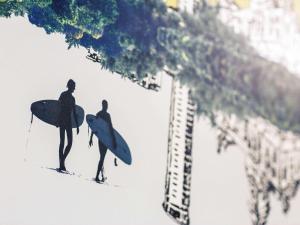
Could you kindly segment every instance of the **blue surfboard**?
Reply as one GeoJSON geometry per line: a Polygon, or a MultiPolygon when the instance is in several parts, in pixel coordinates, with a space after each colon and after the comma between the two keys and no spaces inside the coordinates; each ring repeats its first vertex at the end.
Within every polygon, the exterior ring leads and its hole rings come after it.
{"type": "MultiPolygon", "coordinates": [[[[31,112],[38,118],[44,122],[54,126],[58,126],[58,118],[60,111],[60,105],[58,101],[59,100],[40,100],[42,101],[38,101],[31,104],[31,112]]],[[[81,126],[83,122],[84,118],[84,111],[81,107],[76,105],[75,108],[78,124],[78,126],[81,126]]],[[[74,114],[72,112],[71,116],[72,124],[72,128],[76,128],[76,123],[74,118],[74,114]]]]}
{"type": "Polygon", "coordinates": [[[86,120],[88,124],[92,131],[103,144],[117,157],[125,163],[129,165],[132,163],[132,159],[130,150],[126,142],[118,132],[114,129],[114,133],[116,141],[117,147],[113,149],[113,143],[108,123],[102,119],[90,114],[86,115],[86,120]]]}

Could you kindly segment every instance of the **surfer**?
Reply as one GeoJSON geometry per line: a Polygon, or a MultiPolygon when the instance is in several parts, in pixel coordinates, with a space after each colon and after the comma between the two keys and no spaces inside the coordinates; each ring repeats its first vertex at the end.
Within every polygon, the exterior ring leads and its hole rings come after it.
{"type": "MultiPolygon", "coordinates": [[[[114,135],[113,128],[110,115],[107,111],[108,106],[108,102],[105,100],[103,100],[102,103],[102,110],[100,111],[96,114],[96,118],[100,118],[107,122],[109,126],[109,128],[113,143],[113,148],[117,148],[116,139],[114,135]]],[[[103,172],[103,167],[105,156],[107,151],[107,147],[98,139],[98,144],[100,155],[100,159],[98,165],[98,167],[95,180],[97,182],[104,182],[105,180],[103,172]],[[102,179],[100,181],[99,176],[101,170],[102,179]]],[[[93,144],[93,137],[94,133],[92,131],[89,142],[89,146],[92,146],[93,144]]]]}
{"type": "Polygon", "coordinates": [[[72,112],[74,115],[74,117],[77,129],[77,134],[79,134],[79,129],[77,117],[75,111],[75,99],[72,94],[74,92],[75,88],[75,82],[71,79],[67,82],[67,86],[68,90],[63,92],[60,96],[59,98],[59,102],[61,105],[61,109],[58,120],[58,124],[60,131],[60,135],[59,156],[59,170],[62,171],[66,171],[65,162],[66,158],[68,155],[71,149],[73,140],[72,125],[71,118],[72,112]],[[68,143],[64,151],[65,136],[66,132],[67,136],[68,143]]]}

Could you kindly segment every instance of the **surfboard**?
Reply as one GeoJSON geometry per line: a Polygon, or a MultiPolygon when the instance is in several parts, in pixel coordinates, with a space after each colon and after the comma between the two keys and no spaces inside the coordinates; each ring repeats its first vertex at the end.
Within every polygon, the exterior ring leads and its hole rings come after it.
{"type": "MultiPolygon", "coordinates": [[[[31,112],[38,118],[44,122],[54,126],[58,126],[58,118],[60,111],[60,105],[58,101],[59,100],[40,100],[42,101],[38,101],[31,104],[31,112]]],[[[78,124],[78,126],[81,126],[83,122],[84,118],[84,109],[77,105],[76,104],[75,108],[78,124]]],[[[72,112],[71,116],[72,124],[72,128],[76,128],[76,123],[74,118],[74,114],[72,112]]]]}
{"type": "Polygon", "coordinates": [[[96,116],[89,114],[87,115],[86,116],[86,120],[88,124],[92,131],[103,144],[117,157],[125,163],[129,165],[131,165],[132,161],[131,153],[129,148],[126,142],[122,136],[114,128],[114,133],[116,140],[117,147],[114,150],[112,142],[113,143],[109,128],[109,126],[107,122],[100,118],[96,118],[96,116]]]}

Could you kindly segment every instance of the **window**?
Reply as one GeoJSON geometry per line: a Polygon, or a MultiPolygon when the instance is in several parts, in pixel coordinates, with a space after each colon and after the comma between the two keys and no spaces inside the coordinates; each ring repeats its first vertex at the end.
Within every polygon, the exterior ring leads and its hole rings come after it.
{"type": "Polygon", "coordinates": [[[169,212],[172,217],[176,218],[180,218],[180,212],[172,208],[171,207],[169,212]]]}
{"type": "Polygon", "coordinates": [[[186,206],[189,206],[190,200],[189,198],[183,198],[182,200],[182,204],[186,206]]]}
{"type": "Polygon", "coordinates": [[[192,134],[187,134],[185,135],[186,139],[192,140],[192,134]]]}
{"type": "Polygon", "coordinates": [[[188,134],[192,134],[193,132],[193,126],[189,125],[186,126],[186,131],[188,134]]]}
{"type": "Polygon", "coordinates": [[[185,149],[185,154],[191,156],[192,154],[192,145],[190,144],[186,144],[185,149]]]}
{"type": "Polygon", "coordinates": [[[188,112],[187,115],[188,116],[192,119],[194,116],[191,112],[188,112]]]}
{"type": "Polygon", "coordinates": [[[184,185],[183,187],[183,191],[189,192],[190,190],[189,186],[188,185],[184,185]]]}
{"type": "Polygon", "coordinates": [[[187,123],[192,124],[193,124],[193,120],[187,119],[187,123]]]}
{"type": "Polygon", "coordinates": [[[190,175],[192,168],[191,163],[190,165],[186,164],[184,166],[184,171],[185,173],[189,173],[190,175]]]}
{"type": "Polygon", "coordinates": [[[192,160],[190,156],[189,157],[185,156],[185,158],[184,158],[186,162],[192,163],[192,160]]]}

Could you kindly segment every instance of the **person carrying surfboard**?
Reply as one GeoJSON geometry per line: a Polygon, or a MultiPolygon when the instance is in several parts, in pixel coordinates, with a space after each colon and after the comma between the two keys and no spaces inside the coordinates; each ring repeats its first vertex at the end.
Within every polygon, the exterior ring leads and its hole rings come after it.
{"type": "Polygon", "coordinates": [[[72,126],[71,117],[72,113],[73,113],[77,129],[77,134],[79,134],[79,129],[77,117],[75,111],[75,99],[72,94],[74,92],[75,88],[75,82],[71,79],[67,82],[67,86],[68,90],[62,92],[59,98],[59,102],[61,106],[61,108],[58,119],[58,124],[60,131],[59,157],[59,170],[64,171],[66,171],[65,162],[66,159],[71,149],[73,140],[72,126]],[[64,150],[65,137],[65,132],[67,135],[67,137],[68,143],[64,150]]]}
{"type": "MultiPolygon", "coordinates": [[[[108,107],[108,102],[105,100],[103,100],[102,103],[102,110],[100,111],[96,114],[96,118],[100,118],[107,122],[108,126],[109,124],[109,129],[112,139],[113,148],[115,148],[117,147],[116,140],[113,130],[114,130],[112,124],[110,115],[107,111],[108,107]]],[[[100,155],[100,159],[98,165],[97,171],[95,179],[96,182],[104,182],[105,180],[103,172],[103,167],[105,156],[107,151],[107,147],[98,139],[98,144],[100,155]],[[99,179],[100,172],[101,171],[102,180],[99,179]]],[[[90,137],[89,144],[90,148],[93,144],[93,138],[94,132],[92,132],[90,137]]]]}

